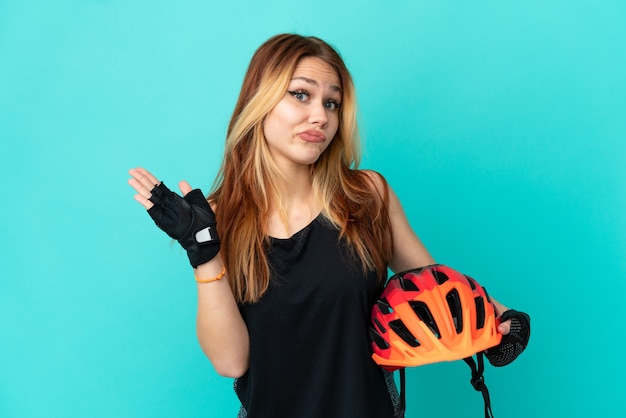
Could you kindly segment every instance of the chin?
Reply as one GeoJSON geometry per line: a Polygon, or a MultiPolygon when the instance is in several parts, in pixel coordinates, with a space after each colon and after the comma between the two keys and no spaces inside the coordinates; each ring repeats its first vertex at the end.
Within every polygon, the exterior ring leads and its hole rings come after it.
{"type": "Polygon", "coordinates": [[[321,153],[314,156],[312,156],[308,158],[303,158],[301,161],[301,163],[307,165],[311,165],[317,162],[319,159],[321,155],[321,153]]]}

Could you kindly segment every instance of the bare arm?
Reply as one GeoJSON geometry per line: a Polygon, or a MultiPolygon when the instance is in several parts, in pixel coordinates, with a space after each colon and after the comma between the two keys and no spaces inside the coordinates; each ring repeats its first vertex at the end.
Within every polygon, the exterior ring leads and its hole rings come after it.
{"type": "MultiPolygon", "coordinates": [[[[245,373],[248,367],[249,355],[249,338],[246,326],[240,313],[227,279],[223,279],[207,283],[198,283],[197,334],[200,345],[203,351],[220,375],[231,377],[239,377],[245,373]]],[[[149,172],[141,167],[129,171],[131,177],[128,182],[137,192],[134,198],[147,210],[152,208],[153,204],[150,200],[152,189],[160,182],[149,172]]],[[[222,270],[222,264],[219,255],[208,262],[198,266],[194,271],[197,278],[204,279],[216,277],[222,270]]],[[[192,189],[187,182],[181,181],[179,186],[183,196],[187,195],[192,189]]]]}
{"type": "Polygon", "coordinates": [[[421,267],[435,263],[435,261],[409,224],[408,220],[399,200],[397,196],[392,189],[388,186],[389,200],[389,214],[391,223],[392,231],[393,252],[390,267],[392,271],[397,272],[421,267]]]}
{"type": "MultiPolygon", "coordinates": [[[[392,189],[388,185],[389,201],[389,214],[392,228],[393,252],[390,267],[392,271],[397,272],[421,267],[435,263],[435,261],[414,231],[410,225],[400,202],[397,196],[392,189]]],[[[498,328],[498,331],[505,335],[509,333],[511,320],[501,323],[498,328]]],[[[505,312],[508,308],[492,298],[492,302],[494,303],[498,316],[505,312]]],[[[377,185],[382,188],[382,184],[377,180],[377,185]]]]}
{"type": "MultiPolygon", "coordinates": [[[[249,360],[249,338],[247,328],[240,313],[226,276],[222,280],[206,283],[198,283],[198,302],[196,327],[198,340],[203,351],[220,375],[231,377],[240,377],[247,371],[249,360]]],[[[222,263],[218,258],[199,266],[195,271],[196,277],[202,279],[215,277],[222,271],[222,263]]]]}

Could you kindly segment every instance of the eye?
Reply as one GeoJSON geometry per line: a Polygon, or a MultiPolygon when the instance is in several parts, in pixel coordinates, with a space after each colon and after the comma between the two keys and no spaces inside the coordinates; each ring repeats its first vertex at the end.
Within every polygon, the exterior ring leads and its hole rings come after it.
{"type": "Polygon", "coordinates": [[[307,91],[303,90],[295,90],[293,91],[288,91],[289,94],[293,96],[296,100],[304,102],[308,101],[310,97],[310,95],[307,91]]]}
{"type": "Polygon", "coordinates": [[[325,101],[324,106],[325,108],[332,111],[338,110],[340,108],[341,104],[336,101],[332,100],[330,100],[326,102],[325,101]]]}

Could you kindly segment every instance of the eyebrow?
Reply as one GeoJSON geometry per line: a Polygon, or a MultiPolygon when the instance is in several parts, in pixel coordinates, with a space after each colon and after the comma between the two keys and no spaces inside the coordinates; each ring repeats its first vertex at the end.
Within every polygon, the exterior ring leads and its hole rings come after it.
{"type": "MultiPolygon", "coordinates": [[[[318,82],[316,80],[301,76],[297,76],[299,77],[293,77],[292,80],[301,80],[306,82],[306,83],[318,86],[318,82]]],[[[340,93],[342,92],[341,88],[337,85],[335,84],[331,84],[330,89],[336,92],[340,93]]]]}

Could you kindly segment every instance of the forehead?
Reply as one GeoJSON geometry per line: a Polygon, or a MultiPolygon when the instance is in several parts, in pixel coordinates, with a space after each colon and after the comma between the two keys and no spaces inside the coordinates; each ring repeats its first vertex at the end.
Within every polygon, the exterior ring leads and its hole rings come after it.
{"type": "Polygon", "coordinates": [[[331,65],[320,59],[315,57],[305,57],[300,60],[296,66],[291,79],[301,79],[307,82],[320,85],[326,88],[341,91],[341,82],[338,73],[331,65]]]}

